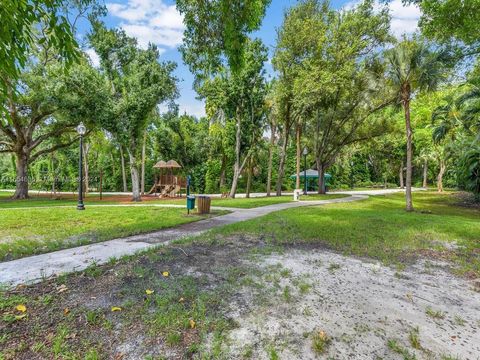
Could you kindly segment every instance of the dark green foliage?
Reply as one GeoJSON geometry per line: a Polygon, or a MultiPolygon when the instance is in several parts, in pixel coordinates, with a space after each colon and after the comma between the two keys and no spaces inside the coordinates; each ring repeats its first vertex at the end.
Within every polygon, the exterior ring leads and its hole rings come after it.
{"type": "Polygon", "coordinates": [[[220,0],[200,2],[195,0],[177,0],[176,4],[177,8],[184,17],[186,28],[184,35],[184,43],[180,48],[184,60],[199,80],[204,80],[221,70],[223,57],[227,60],[228,67],[235,73],[241,70],[244,65],[244,54],[246,45],[248,41],[248,34],[259,28],[270,0],[248,0],[244,1],[236,0],[220,0]]]}

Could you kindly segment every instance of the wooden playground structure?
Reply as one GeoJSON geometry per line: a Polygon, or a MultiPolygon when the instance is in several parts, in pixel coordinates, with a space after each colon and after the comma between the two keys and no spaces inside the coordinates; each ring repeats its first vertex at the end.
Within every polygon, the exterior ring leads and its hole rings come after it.
{"type": "Polygon", "coordinates": [[[174,160],[170,160],[166,162],[161,160],[153,166],[155,167],[153,168],[160,169],[160,174],[156,176],[154,184],[148,193],[149,195],[153,194],[157,195],[162,198],[169,197],[174,197],[181,196],[182,190],[186,190],[187,184],[186,178],[174,173],[175,173],[175,169],[179,169],[182,167],[174,160]]]}

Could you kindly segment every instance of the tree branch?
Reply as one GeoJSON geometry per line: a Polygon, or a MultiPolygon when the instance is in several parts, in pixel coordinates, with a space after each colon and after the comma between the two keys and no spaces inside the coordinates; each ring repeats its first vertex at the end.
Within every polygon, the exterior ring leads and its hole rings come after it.
{"type": "Polygon", "coordinates": [[[17,140],[15,133],[7,126],[2,123],[2,121],[0,121],[0,131],[2,132],[8,137],[12,140],[15,141],[17,140]]]}
{"type": "Polygon", "coordinates": [[[56,110],[52,109],[51,110],[40,113],[32,117],[29,125],[27,129],[27,136],[28,138],[33,135],[33,132],[40,121],[46,117],[52,115],[55,111],[56,110]]]}
{"type": "Polygon", "coordinates": [[[30,158],[30,162],[32,162],[36,160],[39,157],[45,154],[47,154],[55,151],[59,149],[67,147],[71,145],[77,141],[79,137],[75,137],[74,139],[66,143],[57,144],[57,145],[41,150],[35,154],[33,154],[30,158]]]}
{"type": "Polygon", "coordinates": [[[70,132],[74,126],[74,124],[69,124],[62,128],[53,130],[47,133],[43,134],[39,136],[34,140],[32,142],[30,146],[29,147],[30,151],[35,149],[38,146],[44,141],[48,139],[48,138],[57,137],[63,134],[64,133],[70,132]]]}

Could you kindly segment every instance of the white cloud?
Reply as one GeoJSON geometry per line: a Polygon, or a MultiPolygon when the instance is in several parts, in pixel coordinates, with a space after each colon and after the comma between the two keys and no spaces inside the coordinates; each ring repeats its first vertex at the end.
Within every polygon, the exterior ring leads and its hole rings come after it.
{"type": "Polygon", "coordinates": [[[194,102],[189,101],[184,103],[185,102],[180,101],[179,106],[179,114],[182,114],[181,115],[186,112],[189,115],[193,115],[197,117],[198,118],[204,117],[206,115],[205,110],[205,105],[202,101],[198,100],[194,100],[194,102]]]}
{"type": "MultiPolygon", "coordinates": [[[[205,105],[203,101],[195,99],[188,99],[183,97],[177,100],[179,108],[179,115],[183,115],[185,113],[188,115],[192,115],[198,118],[204,117],[206,115],[205,110],[205,105]]],[[[168,103],[163,103],[158,106],[159,113],[165,113],[169,110],[168,103]]]]}
{"type": "Polygon", "coordinates": [[[98,55],[95,51],[94,49],[90,48],[86,50],[85,51],[85,52],[88,56],[90,60],[93,67],[99,67],[100,63],[100,59],[98,55]]]}
{"type": "Polygon", "coordinates": [[[148,47],[148,43],[153,43],[159,46],[160,50],[168,48],[173,48],[180,44],[182,41],[184,27],[183,22],[183,18],[174,5],[167,5],[161,0],[128,0],[125,4],[115,3],[106,3],[110,16],[120,18],[120,25],[128,35],[137,38],[139,45],[144,48],[148,47]]]}
{"type": "MultiPolygon", "coordinates": [[[[392,0],[387,4],[391,17],[391,32],[398,38],[405,34],[409,35],[418,30],[418,21],[421,15],[420,9],[415,5],[404,5],[401,0],[392,0]]],[[[355,0],[348,3],[343,7],[346,9],[350,9],[357,5],[361,1],[355,0]]],[[[385,6],[377,0],[374,5],[377,10],[379,10],[385,6]]]]}
{"type": "Polygon", "coordinates": [[[421,15],[421,11],[418,7],[414,5],[410,5],[404,6],[401,0],[393,0],[389,5],[390,11],[392,18],[391,25],[391,29],[393,33],[396,37],[400,37],[404,34],[411,34],[418,30],[418,21],[421,15]]]}

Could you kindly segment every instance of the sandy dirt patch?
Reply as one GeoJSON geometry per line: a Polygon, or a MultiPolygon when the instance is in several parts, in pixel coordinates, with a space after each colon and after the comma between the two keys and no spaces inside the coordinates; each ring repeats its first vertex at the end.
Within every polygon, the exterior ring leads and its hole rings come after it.
{"type": "Polygon", "coordinates": [[[306,250],[291,249],[282,255],[272,255],[253,263],[263,268],[263,275],[255,279],[261,286],[257,294],[269,294],[266,299],[261,300],[248,288],[244,288],[233,303],[230,314],[240,326],[229,334],[232,358],[238,358],[247,355],[255,359],[310,359],[318,358],[349,359],[480,359],[480,293],[473,287],[472,283],[454,276],[445,269],[446,264],[423,261],[400,272],[392,268],[318,249],[306,250]],[[328,339],[324,353],[316,353],[313,349],[313,339],[322,330],[328,339]],[[249,310],[245,310],[245,304],[251,304],[249,310]]]}
{"type": "Polygon", "coordinates": [[[363,259],[343,256],[318,245],[273,246],[260,238],[240,234],[220,241],[198,241],[191,244],[169,246],[125,261],[90,267],[85,272],[11,290],[3,295],[0,328],[0,347],[5,359],[21,359],[84,358],[90,350],[100,359],[318,359],[478,359],[480,355],[480,292],[473,281],[452,276],[447,262],[421,260],[400,270],[363,259]],[[23,302],[27,307],[26,317],[15,321],[13,306],[23,302]],[[118,306],[123,310],[114,312],[111,308],[118,306]],[[150,295],[146,295],[146,288],[155,291],[150,295]],[[192,318],[197,324],[193,327],[189,324],[192,318]]]}

